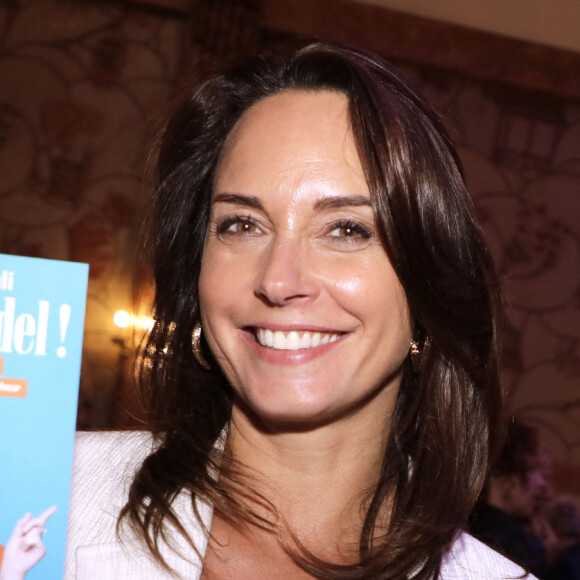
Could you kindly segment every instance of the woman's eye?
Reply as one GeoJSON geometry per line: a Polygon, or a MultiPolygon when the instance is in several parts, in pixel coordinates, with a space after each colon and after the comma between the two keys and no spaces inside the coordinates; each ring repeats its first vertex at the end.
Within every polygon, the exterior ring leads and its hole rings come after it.
{"type": "Polygon", "coordinates": [[[340,222],[330,227],[329,236],[346,240],[354,239],[358,238],[368,240],[371,236],[371,232],[365,227],[360,224],[352,222],[340,222]]]}
{"type": "Polygon", "coordinates": [[[250,218],[244,218],[235,216],[224,220],[218,224],[217,229],[218,234],[249,235],[254,235],[261,232],[258,225],[255,221],[250,218]]]}
{"type": "Polygon", "coordinates": [[[257,229],[256,225],[252,223],[248,222],[244,222],[238,221],[230,226],[226,231],[239,234],[245,234],[254,233],[257,229]]]}

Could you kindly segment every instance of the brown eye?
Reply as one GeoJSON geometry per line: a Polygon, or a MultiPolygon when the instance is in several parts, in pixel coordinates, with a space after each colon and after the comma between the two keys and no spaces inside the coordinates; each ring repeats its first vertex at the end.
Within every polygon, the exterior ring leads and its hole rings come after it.
{"type": "Polygon", "coordinates": [[[369,239],[371,235],[367,228],[359,224],[351,222],[339,222],[332,226],[329,232],[329,236],[344,239],[349,239],[358,238],[369,239]]]}
{"type": "Polygon", "coordinates": [[[230,229],[239,234],[249,234],[254,233],[257,229],[256,225],[250,222],[244,221],[239,221],[232,225],[230,229]]]}
{"type": "Polygon", "coordinates": [[[360,234],[351,228],[349,227],[344,227],[346,228],[341,228],[340,230],[342,237],[348,237],[346,238],[354,237],[360,234]]]}
{"type": "Polygon", "coordinates": [[[242,236],[246,235],[251,236],[258,235],[262,232],[258,224],[250,217],[233,216],[225,219],[217,224],[217,233],[220,235],[237,235],[242,236]]]}

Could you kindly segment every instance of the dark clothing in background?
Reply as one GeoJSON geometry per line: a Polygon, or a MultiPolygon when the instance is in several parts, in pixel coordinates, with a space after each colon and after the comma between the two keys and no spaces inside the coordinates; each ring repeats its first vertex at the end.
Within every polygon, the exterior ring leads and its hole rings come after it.
{"type": "Polygon", "coordinates": [[[484,543],[518,564],[539,578],[544,579],[546,572],[546,554],[545,549],[540,539],[525,530],[505,512],[484,502],[479,502],[474,509],[469,519],[469,533],[484,543]]]}
{"type": "Polygon", "coordinates": [[[553,563],[549,568],[548,572],[545,576],[545,580],[580,580],[580,543],[576,543],[561,551],[555,559],[553,563]]]}

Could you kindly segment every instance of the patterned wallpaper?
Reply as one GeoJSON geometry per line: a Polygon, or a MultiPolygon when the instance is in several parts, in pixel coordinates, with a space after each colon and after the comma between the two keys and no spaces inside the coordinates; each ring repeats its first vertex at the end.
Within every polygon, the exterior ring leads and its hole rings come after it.
{"type": "MultiPolygon", "coordinates": [[[[117,309],[132,309],[131,285],[139,226],[149,195],[145,173],[149,148],[163,111],[174,94],[184,59],[183,36],[188,29],[185,20],[175,15],[112,3],[45,0],[15,0],[0,5],[0,252],[85,261],[91,265],[81,396],[91,423],[101,425],[111,422],[111,401],[118,384],[123,349],[111,317],[117,309]]],[[[503,377],[510,408],[538,427],[549,450],[558,461],[580,465],[580,103],[549,97],[426,67],[405,65],[406,71],[420,83],[431,101],[444,115],[465,164],[468,183],[502,277],[510,310],[503,354],[503,377]]]]}
{"type": "Polygon", "coordinates": [[[121,332],[113,324],[113,313],[119,309],[132,310],[132,278],[139,227],[149,194],[144,177],[152,137],[164,108],[175,91],[183,29],[182,20],[108,3],[47,0],[26,0],[0,5],[0,248],[2,252],[87,262],[91,265],[81,386],[83,409],[92,415],[86,419],[102,426],[111,420],[111,402],[116,384],[121,345],[111,341],[121,332]]]}
{"type": "Polygon", "coordinates": [[[540,430],[543,441],[555,459],[580,465],[580,107],[578,103],[561,101],[459,78],[434,78],[429,71],[423,78],[423,87],[430,101],[445,113],[466,170],[466,177],[501,276],[508,310],[508,327],[505,334],[502,361],[502,374],[509,404],[513,411],[540,430]]]}

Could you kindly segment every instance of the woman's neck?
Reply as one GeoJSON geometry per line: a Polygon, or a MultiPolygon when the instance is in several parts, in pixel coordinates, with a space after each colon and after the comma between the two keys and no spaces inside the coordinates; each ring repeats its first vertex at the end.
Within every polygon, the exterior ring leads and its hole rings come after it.
{"type": "Polygon", "coordinates": [[[333,551],[357,551],[367,500],[378,482],[388,434],[388,425],[344,418],[337,422],[306,430],[259,427],[244,413],[234,407],[228,440],[228,450],[254,477],[250,485],[272,502],[279,516],[308,548],[315,551],[322,546],[333,551]]]}

